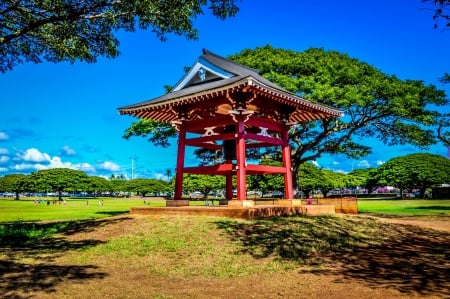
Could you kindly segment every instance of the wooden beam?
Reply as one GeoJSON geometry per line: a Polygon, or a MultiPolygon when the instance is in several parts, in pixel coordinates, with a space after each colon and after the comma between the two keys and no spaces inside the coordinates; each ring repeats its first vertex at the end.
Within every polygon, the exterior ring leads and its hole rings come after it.
{"type": "Polygon", "coordinates": [[[204,136],[186,139],[186,143],[201,143],[214,141],[223,140],[235,139],[235,133],[223,133],[225,134],[212,135],[208,136],[204,136]]]}
{"type": "Polygon", "coordinates": [[[252,133],[246,133],[244,136],[245,139],[249,139],[263,142],[268,143],[274,145],[283,145],[283,140],[279,138],[274,137],[270,137],[256,134],[252,133]]]}
{"type": "Polygon", "coordinates": [[[224,176],[230,173],[235,170],[235,166],[233,164],[229,163],[225,164],[211,166],[207,166],[189,167],[185,167],[183,170],[184,173],[200,174],[217,175],[224,175],[224,176]]]}
{"type": "Polygon", "coordinates": [[[222,148],[222,146],[220,145],[208,142],[202,142],[190,140],[186,140],[186,143],[184,143],[188,146],[192,146],[199,147],[212,150],[221,150],[222,148]]]}
{"type": "Polygon", "coordinates": [[[286,168],[284,167],[278,166],[258,165],[252,164],[248,164],[246,168],[247,168],[247,173],[252,174],[285,174],[286,172],[286,168]]]}
{"type": "Polygon", "coordinates": [[[263,127],[276,132],[281,132],[282,130],[282,126],[281,124],[274,121],[272,121],[268,119],[264,119],[257,117],[252,116],[249,119],[246,123],[248,125],[256,127],[263,127]]]}
{"type": "Polygon", "coordinates": [[[231,124],[235,124],[234,123],[231,117],[227,115],[223,116],[217,116],[206,119],[202,119],[194,120],[190,121],[186,126],[186,130],[189,132],[196,132],[200,130],[202,130],[207,127],[214,127],[212,126],[218,127],[227,125],[231,124]]]}

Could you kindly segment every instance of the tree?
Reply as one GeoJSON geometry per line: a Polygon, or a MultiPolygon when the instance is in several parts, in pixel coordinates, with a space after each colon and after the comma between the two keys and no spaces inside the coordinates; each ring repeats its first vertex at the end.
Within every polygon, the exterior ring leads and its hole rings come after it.
{"type": "Polygon", "coordinates": [[[127,181],[124,186],[125,190],[131,192],[136,192],[140,194],[144,197],[149,193],[158,194],[161,192],[169,192],[171,189],[168,183],[164,181],[155,179],[137,178],[139,179],[134,179],[127,181]]]}
{"type": "Polygon", "coordinates": [[[327,197],[329,192],[334,189],[340,189],[346,187],[345,180],[345,174],[332,171],[333,170],[321,169],[320,171],[320,175],[321,179],[318,182],[317,188],[321,191],[324,197],[327,197]]]}
{"type": "Polygon", "coordinates": [[[356,169],[347,174],[346,179],[346,185],[352,187],[363,187],[368,190],[367,191],[368,193],[372,193],[373,189],[374,190],[378,183],[374,178],[375,174],[377,170],[376,168],[366,168],[364,169],[356,169]]]}
{"type": "Polygon", "coordinates": [[[222,176],[199,175],[197,174],[184,174],[183,181],[183,190],[192,191],[200,191],[204,194],[205,198],[206,198],[210,191],[215,190],[219,190],[225,188],[225,178],[222,176]]]}
{"type": "Polygon", "coordinates": [[[303,52],[298,52],[265,46],[254,50],[247,49],[229,58],[235,61],[260,70],[261,75],[284,88],[312,101],[338,108],[345,112],[345,117],[338,119],[326,119],[294,125],[290,132],[292,155],[293,173],[297,174],[300,166],[307,161],[315,160],[325,154],[341,154],[351,158],[360,158],[370,153],[372,149],[365,140],[369,138],[376,138],[388,145],[409,144],[424,148],[437,142],[435,130],[442,115],[429,107],[445,106],[449,103],[444,91],[438,89],[432,85],[425,85],[423,81],[415,80],[400,80],[396,76],[384,74],[374,67],[339,52],[313,48],[303,52]]]}
{"type": "Polygon", "coordinates": [[[394,186],[398,188],[402,191],[404,190],[411,192],[415,189],[419,189],[420,197],[423,199],[426,189],[439,184],[450,183],[450,160],[442,156],[425,153],[418,153],[399,157],[390,160],[379,167],[376,175],[376,179],[383,184],[394,186]]]}
{"type": "Polygon", "coordinates": [[[298,178],[298,184],[300,191],[304,193],[306,197],[309,197],[311,191],[315,190],[320,184],[320,180],[323,179],[319,168],[310,162],[306,162],[301,165],[297,178],[298,178]]]}
{"type": "Polygon", "coordinates": [[[95,0],[76,1],[62,0],[45,1],[23,0],[5,0],[0,2],[0,72],[5,72],[24,62],[40,63],[43,59],[52,62],[68,61],[72,63],[77,60],[89,62],[95,62],[98,56],[113,58],[119,55],[119,41],[114,34],[119,31],[134,31],[138,28],[142,30],[151,29],[160,40],[164,41],[168,34],[183,36],[189,39],[196,39],[199,35],[193,23],[196,18],[204,13],[205,8],[209,9],[213,15],[221,19],[237,15],[239,8],[235,5],[236,0],[188,0],[184,1],[170,0],[158,0],[154,1],[140,0],[105,0],[101,1],[95,0]]]}
{"type": "Polygon", "coordinates": [[[24,191],[25,191],[24,185],[26,185],[24,183],[26,176],[22,174],[9,174],[11,175],[6,175],[0,178],[0,190],[4,192],[11,192],[15,193],[15,199],[19,201],[19,194],[24,191]]]}
{"type": "Polygon", "coordinates": [[[102,191],[110,191],[112,188],[112,182],[102,177],[94,176],[90,176],[86,179],[85,186],[85,190],[92,192],[96,197],[97,192],[102,191]]]}
{"type": "Polygon", "coordinates": [[[32,173],[27,176],[26,182],[27,190],[32,191],[39,191],[43,192],[52,191],[57,192],[59,196],[59,200],[62,200],[62,193],[66,190],[70,190],[74,191],[83,189],[88,179],[88,177],[85,172],[66,168],[53,168],[55,169],[42,170],[32,173]]]}
{"type": "Polygon", "coordinates": [[[112,174],[109,179],[110,181],[110,185],[111,189],[109,191],[113,192],[117,197],[120,193],[121,192],[125,190],[126,179],[124,175],[116,175],[112,174]]]}
{"type": "Polygon", "coordinates": [[[435,22],[434,27],[437,28],[439,27],[439,23],[440,21],[444,22],[444,26],[449,27],[450,27],[450,1],[448,0],[422,0],[423,3],[429,4],[432,6],[428,8],[434,12],[433,18],[435,22]]]}
{"type": "MultiPolygon", "coordinates": [[[[269,191],[284,191],[284,179],[283,175],[279,174],[272,174],[270,175],[253,175],[248,177],[247,182],[248,188],[252,190],[261,190],[263,193],[269,191]]],[[[261,165],[278,166],[282,166],[282,163],[279,161],[268,159],[263,159],[260,163],[261,165]]]]}
{"type": "MultiPolygon", "coordinates": [[[[325,154],[334,155],[342,155],[355,159],[368,155],[372,150],[367,139],[376,138],[388,145],[410,144],[424,149],[440,140],[437,128],[448,128],[449,123],[444,121],[446,116],[435,109],[449,104],[444,91],[438,89],[432,85],[426,85],[421,80],[401,80],[393,75],[387,75],[370,65],[336,51],[313,48],[303,52],[298,52],[265,46],[254,50],[247,49],[228,58],[252,68],[259,69],[261,75],[284,88],[309,100],[341,109],[346,115],[341,119],[325,119],[307,123],[300,123],[293,126],[289,132],[292,152],[293,180],[294,184],[298,183],[297,175],[301,173],[299,169],[304,162],[316,160],[325,154]]],[[[126,132],[124,137],[139,136],[148,137],[156,145],[168,146],[168,139],[175,136],[175,131],[170,125],[143,120],[132,125],[126,132]]],[[[279,157],[274,151],[261,153],[262,156],[279,157]]]]}

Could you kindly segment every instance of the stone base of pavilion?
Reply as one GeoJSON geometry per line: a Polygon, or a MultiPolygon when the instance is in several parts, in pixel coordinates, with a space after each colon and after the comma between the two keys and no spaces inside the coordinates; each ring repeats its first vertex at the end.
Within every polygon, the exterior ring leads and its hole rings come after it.
{"type": "MultiPolygon", "coordinates": [[[[239,206],[239,203],[234,203],[234,200],[232,204],[227,206],[177,206],[155,207],[146,206],[140,207],[132,207],[130,212],[131,214],[152,215],[172,215],[176,216],[185,215],[207,216],[249,219],[249,220],[253,219],[269,217],[285,217],[303,215],[314,215],[335,214],[335,205],[295,205],[291,202],[290,206],[287,201],[279,201],[283,204],[267,205],[239,206]]],[[[250,203],[240,203],[240,205],[246,205],[250,203]]],[[[171,200],[166,201],[170,202],[171,200]]]]}

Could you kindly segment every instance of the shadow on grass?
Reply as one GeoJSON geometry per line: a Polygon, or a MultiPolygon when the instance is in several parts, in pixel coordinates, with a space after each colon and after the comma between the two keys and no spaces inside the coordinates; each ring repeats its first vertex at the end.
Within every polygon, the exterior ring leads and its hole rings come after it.
{"type": "Polygon", "coordinates": [[[109,216],[115,216],[124,214],[128,214],[130,211],[128,208],[127,210],[119,211],[100,211],[95,213],[97,214],[109,216]]]}
{"type": "Polygon", "coordinates": [[[96,265],[59,265],[55,259],[71,251],[78,251],[104,243],[103,241],[89,239],[83,240],[70,240],[66,237],[79,232],[88,232],[105,225],[118,223],[128,218],[124,218],[93,220],[38,223],[28,223],[17,222],[0,225],[0,292],[3,298],[26,298],[33,297],[35,292],[43,292],[50,293],[55,292],[57,285],[66,280],[77,282],[93,279],[102,279],[108,275],[98,270],[96,265]]]}
{"type": "Polygon", "coordinates": [[[269,219],[259,220],[252,222],[224,221],[217,223],[218,227],[228,232],[232,239],[239,241],[243,246],[243,251],[257,258],[264,258],[271,257],[283,260],[293,260],[302,265],[313,265],[332,266],[333,270],[328,267],[313,267],[312,272],[324,275],[328,274],[342,275],[343,279],[356,280],[373,288],[392,288],[406,294],[415,293],[422,295],[436,295],[442,297],[450,297],[450,233],[420,228],[413,226],[382,223],[372,218],[361,218],[355,217],[342,219],[338,217],[297,217],[295,218],[269,219]]]}
{"type": "Polygon", "coordinates": [[[53,293],[57,285],[65,280],[70,280],[76,282],[92,279],[100,279],[105,278],[106,274],[97,270],[95,266],[89,265],[75,265],[69,266],[53,265],[45,263],[34,265],[10,261],[0,260],[0,290],[2,294],[2,298],[28,298],[35,297],[35,292],[42,291],[49,293],[53,293]]]}
{"type": "Polygon", "coordinates": [[[450,210],[450,206],[419,206],[421,207],[416,207],[408,208],[406,209],[416,210],[414,209],[421,210],[434,210],[438,211],[441,210],[446,210],[444,211],[450,210]]]}

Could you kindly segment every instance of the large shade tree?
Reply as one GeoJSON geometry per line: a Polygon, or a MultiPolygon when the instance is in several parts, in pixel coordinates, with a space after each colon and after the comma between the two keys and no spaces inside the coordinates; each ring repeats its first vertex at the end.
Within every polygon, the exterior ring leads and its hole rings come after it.
{"type": "Polygon", "coordinates": [[[216,190],[220,190],[225,188],[225,177],[221,176],[201,175],[197,174],[184,174],[183,181],[183,189],[190,192],[195,191],[201,191],[206,199],[210,191],[216,190]]]}
{"type": "Polygon", "coordinates": [[[118,56],[119,41],[115,34],[119,31],[152,30],[160,40],[165,40],[168,34],[174,34],[184,36],[189,39],[195,39],[199,36],[194,24],[194,20],[208,9],[218,18],[223,19],[237,14],[239,8],[235,5],[236,0],[158,0],[154,1],[142,0],[86,0],[82,1],[64,0],[41,1],[29,0],[2,0],[0,4],[0,72],[5,72],[12,69],[18,64],[24,62],[40,62],[44,60],[54,62],[66,61],[73,62],[77,60],[91,62],[95,62],[98,56],[103,56],[112,58],[118,56]]]}
{"type": "Polygon", "coordinates": [[[124,191],[135,192],[139,194],[144,197],[149,194],[153,195],[158,194],[162,192],[169,192],[171,189],[169,184],[165,181],[156,179],[142,178],[133,179],[128,181],[124,184],[124,191]]]}
{"type": "MultiPolygon", "coordinates": [[[[449,123],[444,121],[445,115],[439,112],[440,107],[449,103],[444,91],[438,89],[419,80],[402,80],[393,75],[385,74],[373,66],[342,53],[315,48],[300,52],[264,46],[253,50],[247,49],[228,58],[250,67],[259,69],[262,76],[290,91],[310,100],[340,109],[346,114],[341,119],[326,119],[294,125],[289,133],[292,151],[293,174],[297,175],[302,164],[307,161],[313,161],[326,154],[333,155],[339,154],[355,159],[363,157],[371,153],[370,138],[375,138],[388,145],[410,144],[422,149],[438,142],[437,128],[441,125],[444,132],[449,123]]],[[[133,123],[126,131],[124,137],[138,136],[149,137],[150,142],[167,147],[167,137],[173,137],[175,132],[171,126],[146,120],[133,123]]],[[[276,151],[261,153],[275,158],[280,155],[276,151]]],[[[294,177],[294,183],[299,181],[294,177]]]]}
{"type": "Polygon", "coordinates": [[[445,184],[450,183],[450,160],[442,156],[426,153],[419,153],[398,157],[390,160],[382,165],[377,169],[375,177],[380,183],[380,185],[390,185],[406,191],[411,192],[415,189],[418,189],[420,193],[420,197],[424,197],[426,189],[436,185],[445,184]]]}
{"type": "Polygon", "coordinates": [[[85,172],[79,170],[75,170],[66,168],[55,168],[53,169],[41,170],[34,172],[27,176],[26,181],[26,189],[30,191],[43,192],[52,191],[57,192],[60,200],[61,200],[62,192],[68,190],[72,191],[85,189],[89,178],[85,172]]]}
{"type": "Polygon", "coordinates": [[[15,199],[19,201],[19,194],[24,191],[26,191],[25,186],[25,181],[26,175],[22,174],[10,174],[2,177],[0,177],[0,191],[3,192],[11,192],[15,194],[15,199]]]}

